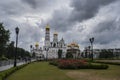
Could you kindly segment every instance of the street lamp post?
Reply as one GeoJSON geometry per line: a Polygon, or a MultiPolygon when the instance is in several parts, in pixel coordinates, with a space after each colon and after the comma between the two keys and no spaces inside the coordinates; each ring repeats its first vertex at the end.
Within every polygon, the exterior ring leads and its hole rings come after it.
{"type": "Polygon", "coordinates": [[[88,40],[90,40],[92,51],[91,49],[92,54],[91,52],[92,59],[93,61],[93,47],[94,37],[93,37],[88,40]]]}
{"type": "Polygon", "coordinates": [[[17,27],[15,28],[16,36],[16,45],[14,58],[14,67],[16,67],[17,61],[16,59],[17,55],[17,48],[18,40],[19,28],[17,27]]]}

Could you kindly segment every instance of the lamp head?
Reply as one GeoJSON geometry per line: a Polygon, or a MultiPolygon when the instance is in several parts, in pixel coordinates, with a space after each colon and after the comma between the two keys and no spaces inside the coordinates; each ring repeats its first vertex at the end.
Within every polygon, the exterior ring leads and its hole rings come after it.
{"type": "Polygon", "coordinates": [[[19,34],[19,28],[17,27],[15,28],[16,34],[19,34]]]}
{"type": "Polygon", "coordinates": [[[89,39],[92,44],[94,41],[94,37],[93,37],[89,39]]]}

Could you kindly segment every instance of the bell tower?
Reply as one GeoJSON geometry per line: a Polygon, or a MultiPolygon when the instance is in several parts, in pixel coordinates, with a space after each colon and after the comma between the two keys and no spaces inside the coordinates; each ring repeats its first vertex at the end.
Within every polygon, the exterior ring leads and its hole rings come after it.
{"type": "Polygon", "coordinates": [[[45,44],[44,42],[45,46],[45,49],[49,47],[50,47],[50,27],[48,23],[45,28],[45,44]]]}
{"type": "Polygon", "coordinates": [[[56,32],[54,32],[53,37],[53,42],[58,42],[58,33],[56,32]]]}

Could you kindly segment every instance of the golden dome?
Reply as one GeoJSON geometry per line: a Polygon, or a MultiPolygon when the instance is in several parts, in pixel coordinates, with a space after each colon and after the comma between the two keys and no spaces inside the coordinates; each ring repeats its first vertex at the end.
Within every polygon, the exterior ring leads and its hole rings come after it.
{"type": "Polygon", "coordinates": [[[79,45],[77,43],[73,42],[70,44],[74,46],[79,45]]]}
{"type": "Polygon", "coordinates": [[[37,41],[35,45],[37,48],[39,45],[39,43],[37,41]]]}
{"type": "Polygon", "coordinates": [[[46,29],[50,29],[50,27],[48,23],[46,26],[46,29]]]}
{"type": "Polygon", "coordinates": [[[56,32],[54,32],[54,35],[58,35],[58,33],[56,32]]]}
{"type": "Polygon", "coordinates": [[[78,43],[77,45],[74,46],[76,47],[80,48],[79,47],[78,43]]]}
{"type": "Polygon", "coordinates": [[[73,42],[69,44],[68,43],[67,47],[78,47],[79,49],[79,45],[77,43],[73,42]]]}
{"type": "Polygon", "coordinates": [[[69,45],[68,43],[67,47],[71,47],[70,43],[69,45]]]}

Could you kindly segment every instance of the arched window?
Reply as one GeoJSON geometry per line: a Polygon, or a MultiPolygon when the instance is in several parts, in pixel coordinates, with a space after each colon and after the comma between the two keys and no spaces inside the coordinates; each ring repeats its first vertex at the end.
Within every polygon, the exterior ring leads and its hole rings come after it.
{"type": "Polygon", "coordinates": [[[53,47],[56,47],[56,44],[54,43],[53,47]]]}
{"type": "Polygon", "coordinates": [[[62,45],[61,43],[61,47],[62,49],[62,45]]]}
{"type": "Polygon", "coordinates": [[[52,46],[52,41],[51,43],[51,48],[52,46]]]}

